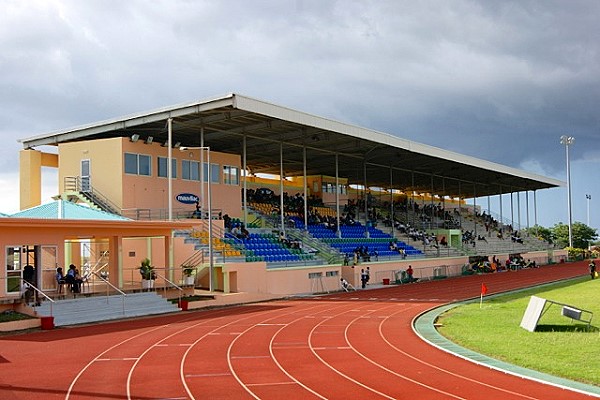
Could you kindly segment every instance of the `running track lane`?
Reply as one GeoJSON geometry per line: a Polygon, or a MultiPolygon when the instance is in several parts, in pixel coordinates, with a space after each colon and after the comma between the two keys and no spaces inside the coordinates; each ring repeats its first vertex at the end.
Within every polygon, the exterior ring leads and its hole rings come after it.
{"type": "Polygon", "coordinates": [[[415,316],[428,309],[449,302],[478,296],[483,281],[491,294],[587,274],[585,262],[542,267],[538,269],[458,278],[325,296],[307,300],[288,300],[80,327],[0,337],[0,399],[286,399],[488,399],[587,399],[591,397],[512,376],[471,363],[434,348],[419,339],[412,330],[411,323],[415,316]]]}

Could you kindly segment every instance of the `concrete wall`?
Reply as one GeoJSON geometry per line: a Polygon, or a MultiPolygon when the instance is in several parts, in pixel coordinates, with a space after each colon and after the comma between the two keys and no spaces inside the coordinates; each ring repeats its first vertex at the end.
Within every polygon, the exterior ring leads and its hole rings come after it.
{"type": "MultiPolygon", "coordinates": [[[[122,209],[131,209],[166,210],[168,206],[168,178],[158,176],[158,157],[167,157],[168,149],[157,143],[146,144],[141,140],[132,143],[128,138],[112,138],[78,142],[59,144],[59,192],[64,192],[64,178],[81,176],[81,160],[90,160],[92,186],[122,209]],[[124,174],[124,153],[149,155],[152,163],[150,176],[124,174]]],[[[219,166],[218,182],[211,185],[214,210],[221,210],[223,214],[228,214],[233,217],[241,217],[241,175],[239,185],[224,184],[223,165],[234,166],[241,170],[241,159],[239,155],[211,152],[211,163],[219,166]]],[[[191,193],[201,197],[200,181],[182,180],[182,159],[201,161],[200,150],[191,150],[181,151],[173,148],[172,157],[176,160],[177,177],[172,180],[173,190],[173,208],[178,211],[192,213],[196,205],[180,203],[175,199],[178,193],[191,193]]],[[[208,207],[208,183],[204,183],[205,207],[208,207]]],[[[207,163],[207,154],[205,150],[203,162],[207,163]]]]}

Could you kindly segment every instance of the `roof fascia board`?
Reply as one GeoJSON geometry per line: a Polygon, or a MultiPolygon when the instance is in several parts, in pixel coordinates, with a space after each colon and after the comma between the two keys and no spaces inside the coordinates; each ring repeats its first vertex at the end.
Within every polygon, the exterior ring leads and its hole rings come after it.
{"type": "Polygon", "coordinates": [[[399,148],[420,154],[445,160],[449,160],[459,163],[479,168],[528,179],[540,181],[553,186],[564,186],[564,182],[503,165],[469,156],[462,155],[454,152],[400,138],[389,134],[363,128],[316,116],[236,94],[235,95],[234,107],[240,109],[321,129],[328,130],[362,139],[379,143],[399,148]]]}
{"type": "Polygon", "coordinates": [[[233,95],[230,94],[225,96],[208,100],[191,103],[188,103],[141,113],[133,114],[117,118],[71,128],[65,130],[18,140],[18,142],[23,143],[23,148],[29,148],[44,145],[54,145],[60,142],[64,141],[80,139],[90,135],[132,127],[147,123],[150,123],[192,114],[233,105],[233,95]]]}

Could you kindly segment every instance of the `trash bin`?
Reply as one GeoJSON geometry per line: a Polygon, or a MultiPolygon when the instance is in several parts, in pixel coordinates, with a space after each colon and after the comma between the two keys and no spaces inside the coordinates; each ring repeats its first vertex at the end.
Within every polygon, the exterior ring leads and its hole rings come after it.
{"type": "Polygon", "coordinates": [[[41,329],[44,330],[52,330],[54,327],[54,317],[52,316],[45,316],[40,318],[41,320],[41,329]]]}
{"type": "Polygon", "coordinates": [[[383,278],[383,285],[389,285],[390,283],[390,279],[388,278],[383,278]]]}
{"type": "Polygon", "coordinates": [[[186,311],[188,310],[189,302],[188,300],[180,300],[179,303],[179,309],[180,307],[182,311],[186,311]]]}

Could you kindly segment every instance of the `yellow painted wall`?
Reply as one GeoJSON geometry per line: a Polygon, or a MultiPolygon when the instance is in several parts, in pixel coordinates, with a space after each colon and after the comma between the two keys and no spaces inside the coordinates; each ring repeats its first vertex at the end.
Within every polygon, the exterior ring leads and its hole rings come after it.
{"type": "Polygon", "coordinates": [[[90,167],[91,185],[103,195],[109,199],[118,206],[122,206],[122,183],[123,169],[122,144],[125,139],[121,138],[112,138],[90,141],[64,143],[59,145],[59,189],[60,193],[64,192],[64,177],[77,177],[81,175],[81,164],[82,160],[90,160],[90,167]]]}
{"type": "Polygon", "coordinates": [[[23,210],[40,204],[41,200],[41,171],[42,153],[35,150],[21,150],[19,154],[20,170],[20,209],[23,210]]]}

